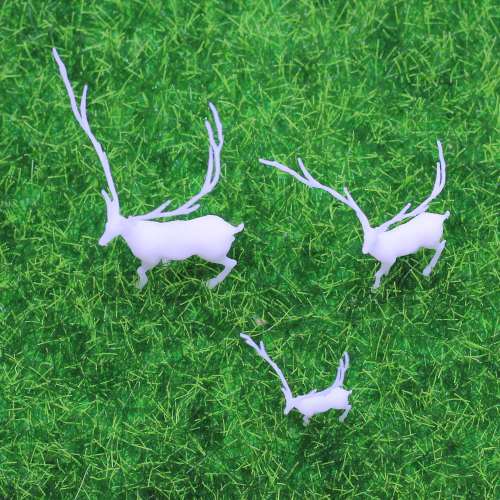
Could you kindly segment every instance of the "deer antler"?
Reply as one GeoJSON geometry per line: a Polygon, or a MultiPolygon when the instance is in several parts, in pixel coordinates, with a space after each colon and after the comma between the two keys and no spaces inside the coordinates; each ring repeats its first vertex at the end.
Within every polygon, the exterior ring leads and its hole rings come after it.
{"type": "Polygon", "coordinates": [[[73,89],[68,77],[66,68],[55,48],[53,48],[53,55],[59,67],[60,73],[66,87],[69,96],[72,109],[75,117],[80,125],[91,141],[102,165],[111,195],[111,199],[106,191],[102,189],[102,194],[105,199],[107,206],[117,210],[119,213],[119,202],[114,183],[111,173],[108,158],[101,145],[92,133],[88,120],[86,110],[86,98],[88,86],[86,84],[84,87],[81,100],[80,109],[78,109],[73,89]]]}
{"type": "Polygon", "coordinates": [[[321,184],[315,179],[312,176],[305,167],[300,157],[296,159],[304,175],[304,177],[288,167],[280,163],[275,161],[271,161],[263,159],[259,159],[259,162],[263,164],[275,167],[282,171],[291,175],[304,184],[311,188],[321,189],[327,192],[338,200],[350,206],[349,201],[333,189],[321,184]]]}
{"type": "Polygon", "coordinates": [[[147,220],[159,218],[171,217],[188,214],[198,209],[201,206],[196,202],[213,190],[219,180],[221,167],[220,160],[220,154],[223,144],[223,136],[222,125],[216,108],[212,103],[208,103],[214,118],[219,140],[218,145],[215,141],[211,124],[207,119],[205,123],[210,144],[207,171],[204,183],[199,193],[180,207],[174,210],[166,212],[162,211],[172,202],[168,200],[154,210],[144,215],[134,216],[134,219],[141,220],[147,220]],[[214,169],[214,161],[215,163],[215,172],[214,169]]]}
{"type": "Polygon", "coordinates": [[[276,364],[276,363],[271,360],[265,349],[264,344],[261,340],[260,345],[260,349],[256,344],[250,336],[242,333],[240,333],[240,337],[244,339],[248,345],[254,348],[259,355],[271,365],[278,375],[283,385],[283,391],[286,397],[288,393],[292,398],[292,393],[282,372],[276,364]]]}
{"type": "Polygon", "coordinates": [[[445,173],[446,167],[441,143],[438,139],[437,144],[440,161],[436,163],[436,177],[434,186],[430,196],[413,210],[409,213],[406,212],[412,204],[410,202],[393,218],[379,226],[379,228],[386,230],[392,225],[408,218],[415,217],[427,211],[429,207],[429,203],[437,197],[444,187],[446,179],[445,173]]]}
{"type": "Polygon", "coordinates": [[[345,373],[347,370],[349,366],[349,357],[347,351],[344,351],[344,360],[341,358],[339,361],[339,365],[336,378],[333,384],[330,389],[337,388],[335,387],[340,387],[343,383],[345,373]]]}
{"type": "Polygon", "coordinates": [[[364,229],[370,227],[368,219],[364,213],[356,203],[346,188],[344,190],[346,197],[343,196],[335,190],[320,183],[315,179],[312,176],[305,167],[301,159],[302,158],[297,158],[300,167],[304,177],[299,174],[288,167],[275,161],[270,161],[262,159],[258,160],[263,164],[275,167],[282,171],[291,175],[304,184],[311,188],[317,188],[325,191],[338,200],[347,205],[354,210],[364,229]]]}

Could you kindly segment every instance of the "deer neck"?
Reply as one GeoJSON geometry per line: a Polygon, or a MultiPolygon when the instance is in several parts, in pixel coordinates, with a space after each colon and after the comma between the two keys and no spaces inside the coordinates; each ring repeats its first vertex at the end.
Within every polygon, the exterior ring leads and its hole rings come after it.
{"type": "Polygon", "coordinates": [[[363,229],[364,235],[362,251],[363,254],[372,254],[377,244],[378,238],[381,231],[377,228],[373,228],[368,224],[363,224],[363,229]]]}
{"type": "Polygon", "coordinates": [[[122,236],[129,246],[137,242],[140,237],[140,230],[141,226],[148,223],[145,221],[137,220],[132,216],[127,218],[123,217],[121,221],[120,228],[120,235],[122,236]]]}
{"type": "Polygon", "coordinates": [[[373,228],[365,249],[365,243],[363,247],[363,253],[367,253],[369,254],[381,262],[386,260],[393,254],[394,241],[394,237],[391,233],[392,230],[382,227],[373,228]]]}

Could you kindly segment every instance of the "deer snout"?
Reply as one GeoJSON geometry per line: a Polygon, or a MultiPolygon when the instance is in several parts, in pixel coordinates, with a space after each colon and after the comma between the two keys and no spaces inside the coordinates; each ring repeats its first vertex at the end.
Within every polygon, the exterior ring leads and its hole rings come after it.
{"type": "Polygon", "coordinates": [[[101,246],[105,246],[116,236],[107,231],[105,231],[101,237],[99,241],[99,245],[101,246]]]}
{"type": "Polygon", "coordinates": [[[99,241],[98,244],[101,246],[106,246],[109,242],[109,240],[105,240],[104,237],[105,236],[102,236],[99,241]]]}

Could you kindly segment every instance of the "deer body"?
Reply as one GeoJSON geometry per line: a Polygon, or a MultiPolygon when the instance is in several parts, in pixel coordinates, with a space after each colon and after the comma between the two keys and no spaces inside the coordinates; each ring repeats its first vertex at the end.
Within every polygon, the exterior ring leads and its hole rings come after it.
{"type": "Polygon", "coordinates": [[[176,261],[186,259],[195,255],[203,259],[211,262],[227,254],[235,238],[233,235],[243,230],[243,223],[236,227],[230,224],[220,217],[211,215],[184,221],[157,222],[153,221],[133,221],[126,224],[121,235],[127,243],[134,255],[142,261],[159,263],[160,260],[176,261]]]}
{"type": "Polygon", "coordinates": [[[346,390],[340,387],[334,387],[318,392],[312,391],[311,393],[290,399],[290,403],[286,405],[285,415],[293,408],[297,409],[304,417],[304,425],[307,425],[311,417],[318,413],[326,412],[331,409],[335,409],[339,410],[344,409],[345,411],[338,419],[343,422],[351,407],[348,400],[349,395],[352,393],[352,390],[346,390]]]}
{"type": "MultiPolygon", "coordinates": [[[[237,262],[226,257],[235,238],[234,235],[244,229],[243,223],[236,227],[230,224],[220,217],[212,215],[208,215],[191,220],[163,222],[135,220],[122,217],[121,229],[119,234],[125,240],[133,254],[141,260],[142,266],[137,270],[140,277],[138,287],[142,288],[148,281],[145,272],[155,266],[161,261],[165,262],[183,260],[193,256],[197,256],[209,262],[217,263],[232,268],[237,262]]],[[[209,282],[207,286],[211,288],[220,282],[229,273],[230,269],[223,277],[217,280],[220,275],[209,282]]]]}
{"type": "Polygon", "coordinates": [[[236,260],[227,257],[235,234],[241,231],[245,225],[233,226],[217,216],[209,215],[185,221],[155,222],[150,219],[165,218],[188,214],[198,209],[200,205],[195,203],[215,187],[220,177],[220,155],[223,144],[223,131],[218,113],[213,103],[208,103],[214,117],[219,143],[215,141],[212,127],[209,121],[205,121],[209,142],[208,166],[204,183],[199,193],[179,208],[169,211],[163,211],[170,203],[170,199],[156,209],[144,215],[125,217],[121,215],[118,197],[106,153],[91,131],[86,112],[86,98],[87,86],[84,87],[80,108],[78,108],[75,97],[66,69],[54,47],[53,53],[70,98],[71,106],[76,119],[91,141],[103,167],[111,196],[103,189],[102,194],[106,202],[108,218],[105,231],[98,242],[104,247],[117,236],[122,236],[134,255],[141,260],[141,265],[137,270],[140,279],[137,286],[141,289],[147,282],[146,271],[157,265],[161,260],[166,264],[171,260],[182,260],[196,255],[210,262],[221,264],[225,267],[221,273],[207,282],[207,287],[212,288],[223,280],[236,264],[236,260]]]}
{"type": "Polygon", "coordinates": [[[423,271],[423,276],[428,276],[439,258],[446,244],[446,240],[440,241],[443,233],[443,222],[450,214],[449,210],[444,214],[427,213],[428,205],[443,189],[445,182],[445,172],[446,166],[440,141],[437,141],[440,161],[437,163],[435,184],[431,194],[427,199],[411,212],[407,213],[411,203],[407,204],[396,216],[377,227],[372,228],[367,218],[350,194],[348,190],[344,188],[345,197],[333,189],[321,184],[308,172],[300,158],[298,160],[303,176],[292,170],[286,166],[276,162],[260,159],[261,163],[272,166],[291,175],[307,186],[324,190],[338,200],[352,208],[355,212],[362,226],[364,237],[362,252],[371,255],[382,264],[375,275],[375,281],[372,287],[373,291],[380,286],[381,275],[387,274],[398,257],[408,255],[417,251],[421,248],[435,249],[435,253],[429,264],[423,271]],[[389,227],[408,218],[412,219],[390,230],[389,227]]]}
{"type": "Polygon", "coordinates": [[[283,385],[282,390],[285,397],[285,407],[284,414],[288,414],[294,408],[298,410],[303,416],[303,423],[305,427],[309,423],[309,419],[315,414],[325,412],[331,409],[345,410],[343,414],[338,419],[343,422],[351,408],[348,398],[352,391],[341,388],[345,373],[349,365],[349,357],[347,352],[344,352],[344,359],[340,360],[336,378],[332,386],[320,392],[315,389],[309,393],[301,396],[293,397],[292,392],[280,368],[270,358],[265,349],[263,342],[261,341],[258,347],[251,337],[241,332],[240,337],[245,339],[246,343],[255,349],[257,353],[271,365],[281,379],[283,385]]]}
{"type": "Polygon", "coordinates": [[[407,222],[388,231],[377,232],[377,228],[368,230],[365,234],[365,241],[363,247],[363,253],[369,253],[382,264],[375,275],[374,289],[379,287],[382,276],[387,274],[398,257],[405,256],[417,252],[420,248],[435,249],[435,254],[423,272],[423,276],[428,276],[436,263],[447,241],[440,241],[443,233],[443,221],[451,214],[448,210],[445,214],[424,213],[407,222]],[[370,230],[374,232],[374,237],[370,238],[370,230]]]}
{"type": "Polygon", "coordinates": [[[443,222],[449,215],[449,211],[445,214],[425,213],[418,216],[410,221],[385,232],[378,234],[374,244],[369,248],[368,253],[381,262],[385,260],[394,260],[398,257],[408,255],[416,252],[421,248],[433,249],[439,243],[443,233],[443,222]]]}

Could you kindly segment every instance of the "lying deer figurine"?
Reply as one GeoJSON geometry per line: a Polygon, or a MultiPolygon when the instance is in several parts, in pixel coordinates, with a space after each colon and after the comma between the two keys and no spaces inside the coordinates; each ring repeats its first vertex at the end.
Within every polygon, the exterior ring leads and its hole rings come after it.
{"type": "Polygon", "coordinates": [[[200,205],[196,203],[216,186],[220,176],[220,154],[223,144],[222,126],[215,105],[209,103],[216,125],[219,143],[215,141],[210,121],[205,121],[210,145],[206,177],[200,192],[190,200],[177,209],[170,211],[163,211],[172,201],[167,201],[154,210],[144,215],[124,217],[120,214],[119,202],[107,156],[91,131],[86,112],[86,101],[87,85],[84,86],[80,108],[78,109],[73,89],[67,75],[66,68],[54,47],[53,54],[68,92],[73,112],[80,125],[90,139],[104,170],[111,196],[105,190],[101,191],[107,206],[107,221],[105,231],[99,241],[100,246],[106,245],[117,236],[122,236],[135,256],[141,260],[141,265],[137,270],[139,277],[138,288],[142,289],[148,281],[146,272],[162,261],[165,265],[172,260],[183,260],[196,255],[209,262],[220,264],[225,267],[221,273],[207,282],[207,287],[212,288],[222,281],[238,262],[227,257],[235,234],[243,230],[243,223],[235,227],[217,216],[209,215],[185,221],[155,222],[150,219],[165,218],[188,214],[198,209],[200,205]]]}
{"type": "Polygon", "coordinates": [[[341,359],[337,372],[336,378],[333,384],[329,388],[319,392],[315,389],[305,395],[294,397],[281,370],[271,359],[265,350],[264,343],[260,341],[260,347],[256,345],[252,338],[248,335],[240,333],[240,337],[244,339],[246,343],[255,349],[257,353],[271,365],[278,375],[283,385],[282,390],[285,397],[286,404],[284,414],[288,414],[294,407],[304,416],[302,425],[307,426],[311,417],[318,413],[322,413],[331,409],[345,409],[344,413],[338,418],[342,423],[351,409],[348,399],[353,390],[348,391],[340,387],[343,383],[344,375],[348,368],[349,364],[349,356],[345,350],[344,357],[345,361],[341,359]]]}
{"type": "Polygon", "coordinates": [[[368,253],[379,261],[381,265],[375,276],[375,281],[372,288],[374,292],[380,285],[381,276],[387,274],[398,257],[407,255],[415,252],[422,248],[434,249],[435,253],[429,264],[423,271],[423,276],[428,276],[437,262],[446,244],[446,240],[440,241],[443,233],[443,222],[450,214],[449,210],[444,214],[427,213],[429,203],[439,195],[445,184],[445,171],[446,167],[441,142],[437,141],[439,156],[434,187],[430,196],[411,212],[407,213],[411,203],[407,204],[396,216],[377,227],[372,228],[366,216],[356,203],[346,188],[344,188],[345,198],[333,189],[321,184],[308,172],[300,158],[297,160],[304,176],[277,162],[259,159],[261,163],[275,167],[291,175],[307,186],[324,190],[338,200],[352,208],[355,212],[362,226],[364,234],[364,240],[362,249],[363,255],[368,253]],[[388,227],[409,218],[413,219],[390,230],[388,227]]]}

